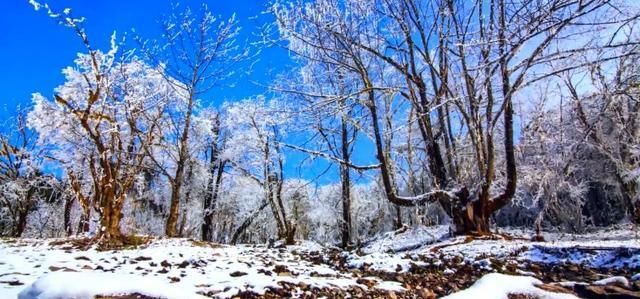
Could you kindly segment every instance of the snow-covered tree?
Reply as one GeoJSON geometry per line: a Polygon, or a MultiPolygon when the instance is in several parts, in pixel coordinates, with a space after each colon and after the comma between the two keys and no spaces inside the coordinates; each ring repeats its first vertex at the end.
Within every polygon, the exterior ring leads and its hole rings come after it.
{"type": "Polygon", "coordinates": [[[49,200],[54,200],[57,195],[54,188],[59,183],[54,177],[43,173],[42,169],[42,155],[36,147],[36,139],[33,132],[29,131],[26,125],[26,110],[19,110],[13,118],[8,120],[4,129],[0,134],[0,235],[18,237],[22,236],[26,229],[30,213],[37,209],[40,203],[49,200]]]}
{"type": "MultiPolygon", "coordinates": [[[[595,62],[616,59],[620,54],[609,51],[634,42],[615,38],[619,28],[628,28],[637,15],[612,8],[610,1],[602,0],[583,1],[557,0],[519,2],[477,0],[467,5],[465,1],[345,1],[320,0],[291,2],[279,1],[272,6],[281,44],[290,49],[293,56],[304,64],[322,63],[341,67],[356,79],[353,94],[372,120],[369,128],[380,166],[380,176],[388,200],[400,206],[414,206],[437,201],[453,220],[457,233],[489,233],[489,217],[510,202],[516,192],[517,182],[514,123],[514,101],[520,97],[524,88],[547,77],[569,70],[581,69],[595,62]],[[396,178],[393,148],[389,146],[389,132],[385,116],[386,97],[394,97],[407,102],[416,113],[415,122],[420,132],[421,146],[425,152],[430,186],[424,193],[413,196],[401,196],[396,178]],[[565,64],[571,56],[587,55],[587,63],[565,64]],[[591,38],[576,40],[577,35],[586,36],[585,29],[591,38]],[[604,52],[599,57],[591,54],[598,49],[604,52]],[[469,164],[460,165],[460,159],[469,164]],[[451,123],[458,118],[459,124],[451,123]]],[[[344,76],[339,71],[333,76],[344,76]]]]}
{"type": "Polygon", "coordinates": [[[52,100],[39,93],[33,95],[34,108],[28,115],[29,126],[39,134],[39,145],[47,147],[50,156],[58,162],[65,173],[76,198],[82,207],[84,220],[87,224],[91,217],[92,208],[97,212],[100,223],[95,232],[97,237],[116,243],[123,242],[120,221],[123,217],[122,208],[140,173],[145,167],[146,149],[157,141],[156,128],[161,122],[166,104],[172,100],[185,98],[174,86],[179,83],[169,83],[161,69],[153,68],[132,55],[120,55],[114,32],[109,52],[104,52],[93,49],[82,26],[82,19],[73,19],[67,9],[61,14],[49,14],[75,31],[88,51],[88,54],[79,54],[73,67],[64,68],[65,83],[55,88],[52,100]]]}
{"type": "MultiPolygon", "coordinates": [[[[189,8],[182,10],[175,6],[174,11],[162,21],[163,39],[157,42],[148,42],[137,37],[147,60],[151,63],[162,67],[162,74],[166,74],[167,82],[185,94],[186,103],[182,106],[173,106],[170,112],[173,121],[172,128],[165,131],[163,142],[164,151],[173,152],[167,157],[173,161],[168,165],[156,163],[171,185],[170,207],[165,230],[166,234],[171,237],[179,236],[178,227],[181,200],[188,191],[183,191],[183,185],[188,184],[189,178],[189,167],[203,152],[201,148],[193,147],[193,143],[202,143],[204,138],[197,139],[192,127],[199,110],[198,104],[201,96],[222,84],[234,74],[234,68],[248,56],[248,52],[239,48],[237,38],[240,28],[234,14],[227,20],[218,20],[206,4],[202,4],[201,10],[195,11],[189,8]]],[[[210,207],[204,206],[205,216],[210,207]]],[[[214,128],[210,126],[206,129],[210,131],[214,128]]]]}
{"type": "Polygon", "coordinates": [[[284,126],[289,117],[290,112],[280,102],[273,100],[267,101],[264,97],[260,96],[255,98],[224,106],[225,114],[224,126],[231,134],[226,143],[222,158],[230,162],[235,172],[250,178],[263,187],[264,195],[263,202],[268,203],[277,226],[279,239],[285,239],[292,244],[296,229],[296,223],[287,216],[287,210],[284,203],[283,194],[284,174],[283,170],[284,158],[280,143],[285,133],[284,126]]]}

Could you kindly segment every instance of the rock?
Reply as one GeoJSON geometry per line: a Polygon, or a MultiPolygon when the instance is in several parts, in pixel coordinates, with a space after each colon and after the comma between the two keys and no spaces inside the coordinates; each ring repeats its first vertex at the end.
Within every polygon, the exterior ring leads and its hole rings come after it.
{"type": "Polygon", "coordinates": [[[186,261],[184,261],[181,263],[177,265],[177,267],[183,269],[181,268],[185,268],[191,263],[189,262],[185,260],[186,261]]]}
{"type": "Polygon", "coordinates": [[[436,294],[429,289],[421,289],[417,291],[417,292],[421,299],[434,299],[436,298],[436,294]]]}
{"type": "Polygon", "coordinates": [[[278,273],[278,274],[282,272],[289,272],[287,267],[283,265],[276,265],[273,272],[278,273]]]}
{"type": "Polygon", "coordinates": [[[229,274],[232,277],[238,277],[242,276],[247,275],[247,273],[239,271],[236,271],[229,274]]]}
{"type": "Polygon", "coordinates": [[[307,290],[309,288],[309,284],[308,286],[307,284],[303,282],[299,282],[298,285],[299,288],[303,290],[307,290]]]}
{"type": "Polygon", "coordinates": [[[559,285],[549,284],[540,284],[542,285],[537,285],[536,287],[549,292],[558,293],[572,293],[571,291],[566,288],[559,285]]]}
{"type": "Polygon", "coordinates": [[[10,281],[0,281],[0,283],[4,284],[8,284],[10,286],[20,286],[25,284],[23,283],[18,280],[12,280],[10,281]]]}
{"type": "Polygon", "coordinates": [[[79,256],[74,258],[77,260],[80,260],[91,261],[88,257],[84,256],[79,256]]]}
{"type": "Polygon", "coordinates": [[[133,260],[138,261],[148,261],[153,259],[150,257],[140,256],[138,257],[137,257],[133,260]]]}
{"type": "Polygon", "coordinates": [[[178,277],[169,277],[169,279],[171,282],[172,283],[180,282],[180,278],[178,277]]]}
{"type": "Polygon", "coordinates": [[[157,272],[157,273],[164,274],[168,273],[169,271],[165,268],[162,269],[158,271],[157,272]]]}
{"type": "Polygon", "coordinates": [[[368,287],[368,288],[372,288],[373,286],[377,284],[377,282],[373,280],[369,279],[368,279],[361,278],[356,280],[356,283],[364,285],[368,287]]]}
{"type": "Polygon", "coordinates": [[[574,288],[578,296],[588,299],[640,299],[640,292],[627,290],[617,286],[603,286],[575,285],[574,288]]]}
{"type": "Polygon", "coordinates": [[[50,266],[49,269],[50,271],[55,272],[59,271],[68,272],[79,272],[76,270],[65,267],[50,266]]]}

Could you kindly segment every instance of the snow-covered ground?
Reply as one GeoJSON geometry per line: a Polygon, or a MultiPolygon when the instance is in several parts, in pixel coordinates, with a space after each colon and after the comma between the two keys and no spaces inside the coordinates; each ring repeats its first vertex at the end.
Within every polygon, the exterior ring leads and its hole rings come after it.
{"type": "MultiPolygon", "coordinates": [[[[71,293],[83,298],[91,298],[96,295],[134,293],[171,298],[202,298],[201,294],[220,297],[229,297],[241,291],[249,291],[260,294],[270,287],[279,288],[279,282],[288,282],[294,284],[304,283],[319,287],[347,287],[356,285],[364,288],[368,286],[358,284],[351,273],[341,273],[324,264],[313,264],[290,252],[297,249],[312,250],[318,248],[310,243],[306,246],[281,249],[245,245],[235,246],[209,246],[205,244],[182,239],[155,241],[147,248],[116,251],[99,251],[92,249],[81,251],[58,246],[51,246],[49,241],[27,240],[8,241],[0,242],[0,298],[16,298],[20,293],[20,298],[65,298],[61,294],[71,293]]],[[[401,285],[396,282],[385,282],[379,287],[399,289],[401,285]]]]}
{"type": "Polygon", "coordinates": [[[533,296],[537,298],[554,299],[576,299],[577,297],[570,294],[554,293],[535,287],[543,283],[540,280],[526,276],[514,276],[495,273],[491,273],[486,275],[473,284],[470,288],[464,290],[445,297],[447,299],[471,299],[475,298],[490,299],[507,299],[509,294],[519,294],[533,296]]]}
{"type": "MultiPolygon", "coordinates": [[[[550,293],[535,287],[542,283],[536,273],[528,270],[527,265],[565,265],[570,264],[603,269],[627,269],[629,273],[640,273],[640,242],[630,228],[578,236],[554,234],[545,235],[547,242],[532,242],[520,237],[511,240],[495,239],[470,239],[463,237],[448,238],[446,227],[421,227],[398,233],[389,233],[372,240],[359,250],[351,252],[339,252],[312,242],[306,242],[284,248],[270,248],[260,245],[223,246],[181,239],[159,239],[139,248],[115,251],[81,250],[58,240],[9,239],[0,241],[0,298],[40,299],[51,298],[93,298],[97,295],[141,294],[159,298],[183,298],[230,297],[243,291],[256,295],[287,286],[308,286],[312,289],[359,289],[363,292],[395,292],[401,294],[412,289],[400,276],[380,275],[375,273],[407,274],[418,269],[441,269],[440,275],[454,275],[460,266],[466,265],[478,271],[478,277],[487,274],[468,289],[453,295],[449,298],[505,298],[509,293],[527,294],[536,298],[575,298],[571,295],[550,293]],[[515,276],[490,272],[505,272],[505,265],[496,265],[495,258],[516,264],[515,276]]],[[[627,282],[640,279],[639,277],[599,277],[599,282],[585,277],[586,283],[601,284],[627,282]]],[[[304,296],[309,287],[293,290],[293,295],[304,296]]],[[[511,231],[509,233],[524,236],[521,232],[511,231]]],[[[574,282],[564,282],[558,285],[567,285],[574,282]]]]}
{"type": "Polygon", "coordinates": [[[366,254],[345,253],[350,266],[357,268],[365,264],[376,270],[394,272],[399,269],[406,272],[412,264],[424,266],[424,262],[415,262],[419,260],[434,260],[436,264],[442,259],[462,258],[467,263],[476,263],[483,256],[503,257],[516,255],[518,261],[550,264],[563,264],[567,263],[584,264],[598,268],[616,268],[625,267],[633,269],[640,268],[640,236],[630,227],[614,230],[599,231],[582,235],[550,233],[544,233],[545,242],[531,242],[531,232],[516,230],[509,230],[503,231],[516,238],[509,240],[475,239],[470,241],[465,237],[446,238],[448,231],[445,226],[436,226],[431,228],[422,227],[395,235],[388,233],[382,238],[376,238],[362,250],[366,254]],[[630,256],[622,258],[613,255],[620,251],[628,251],[630,256]],[[393,249],[406,248],[411,249],[401,252],[393,249]],[[424,244],[416,249],[416,244],[424,244]]]}

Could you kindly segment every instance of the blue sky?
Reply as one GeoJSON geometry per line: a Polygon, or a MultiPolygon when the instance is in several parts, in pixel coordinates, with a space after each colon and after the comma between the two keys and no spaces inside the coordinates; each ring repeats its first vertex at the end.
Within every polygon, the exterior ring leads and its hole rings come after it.
{"type": "MultiPolygon", "coordinates": [[[[32,93],[39,92],[47,96],[51,96],[55,87],[63,83],[62,69],[72,64],[78,52],[86,51],[79,39],[70,29],[58,24],[42,10],[36,12],[27,0],[0,0],[0,9],[4,14],[0,21],[0,64],[2,68],[0,79],[4,88],[0,88],[0,124],[14,114],[18,105],[24,108],[30,106],[32,93]]],[[[188,6],[195,9],[201,6],[202,0],[157,1],[151,0],[120,0],[98,1],[76,0],[38,1],[49,4],[55,11],[61,11],[65,8],[71,8],[74,17],[86,17],[85,29],[94,48],[108,50],[111,35],[115,30],[118,37],[134,28],[136,33],[144,38],[151,39],[157,38],[160,33],[160,20],[171,11],[172,3],[179,3],[181,7],[188,6]]],[[[284,48],[263,49],[254,66],[252,74],[235,77],[234,87],[224,86],[202,96],[203,104],[217,106],[224,101],[235,101],[262,93],[267,90],[261,84],[267,84],[278,73],[290,70],[292,63],[284,48]],[[254,82],[262,83],[257,86],[254,82]]],[[[256,39],[255,35],[263,23],[272,21],[269,15],[261,14],[265,9],[267,1],[243,0],[233,1],[205,1],[213,12],[225,19],[235,13],[242,28],[239,40],[241,44],[248,43],[256,39]]],[[[323,172],[328,164],[322,161],[300,168],[299,162],[307,156],[303,154],[290,152],[286,156],[286,176],[313,179],[323,172]]],[[[324,183],[335,180],[336,175],[335,168],[317,182],[324,183]]]]}
{"type": "MultiPolygon", "coordinates": [[[[49,96],[55,87],[64,81],[60,70],[66,66],[71,65],[78,52],[84,51],[82,44],[70,29],[59,25],[42,11],[35,11],[27,0],[2,0],[0,4],[0,11],[4,12],[0,22],[0,65],[2,69],[0,80],[5,88],[0,89],[0,117],[4,118],[13,112],[18,104],[29,105],[32,92],[40,92],[49,96]]],[[[84,1],[80,0],[52,1],[47,2],[58,12],[67,7],[71,8],[75,17],[83,16],[87,18],[85,25],[90,40],[95,48],[108,49],[111,34],[115,30],[119,36],[135,27],[136,34],[152,39],[158,36],[160,29],[159,21],[171,11],[171,1],[134,0],[84,1]]],[[[217,105],[224,100],[236,100],[263,92],[265,89],[253,83],[255,81],[265,83],[271,78],[273,73],[289,63],[286,52],[281,49],[269,49],[260,58],[252,75],[236,78],[236,88],[221,88],[215,92],[215,96],[205,100],[217,105]]],[[[265,1],[238,0],[234,1],[206,1],[212,11],[223,18],[227,18],[235,12],[242,28],[240,39],[241,43],[251,42],[260,24],[269,21],[269,16],[261,14],[265,7],[265,1]]],[[[189,1],[181,0],[179,5],[199,8],[201,1],[189,1]]]]}

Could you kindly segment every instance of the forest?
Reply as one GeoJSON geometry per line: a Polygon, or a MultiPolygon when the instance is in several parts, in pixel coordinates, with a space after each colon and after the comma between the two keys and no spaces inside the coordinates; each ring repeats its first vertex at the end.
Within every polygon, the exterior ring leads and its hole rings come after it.
{"type": "MultiPolygon", "coordinates": [[[[117,250],[153,239],[162,242],[190,242],[240,248],[319,244],[337,252],[366,253],[376,244],[403,253],[445,240],[481,240],[511,240],[516,231],[528,231],[526,239],[541,243],[559,236],[586,236],[606,230],[624,232],[629,246],[606,246],[609,251],[627,250],[632,265],[610,267],[607,273],[630,276],[640,270],[640,244],[637,240],[640,207],[640,5],[631,0],[274,0],[261,6],[269,21],[261,23],[252,41],[243,40],[241,21],[236,15],[220,17],[213,2],[192,6],[166,5],[168,13],[159,23],[161,35],[113,34],[106,49],[97,47],[86,25],[94,20],[78,16],[72,9],[30,0],[34,13],[50,20],[50,27],[63,27],[85,49],[61,71],[65,79],[54,89],[36,92],[13,111],[0,130],[0,235],[5,241],[60,240],[117,250]],[[236,102],[216,97],[261,60],[267,59],[270,48],[284,50],[293,68],[278,68],[262,92],[236,102]],[[402,235],[413,241],[395,243],[402,235]]],[[[408,269],[373,269],[370,261],[362,263],[380,279],[394,281],[407,290],[408,282],[378,274],[384,272],[416,272],[416,257],[402,257],[413,261],[408,269]]],[[[433,298],[456,292],[457,286],[425,295],[424,291],[398,292],[397,296],[433,298]]],[[[335,253],[324,260],[343,259],[340,267],[353,268],[353,259],[335,253]]],[[[627,282],[625,292],[634,292],[640,299],[640,283],[627,282]]],[[[268,288],[267,295],[289,297],[295,294],[268,288]]],[[[206,296],[242,296],[225,291],[221,293],[197,293],[206,296]]],[[[313,259],[314,250],[294,249],[305,252],[301,260],[313,259]]],[[[466,288],[485,272],[475,275],[458,288],[466,288]]],[[[552,255],[555,248],[537,247],[541,254],[552,255]]],[[[28,295],[22,292],[18,298],[68,298],[28,295]]],[[[525,291],[508,293],[531,294],[529,298],[552,298],[525,291]]],[[[315,293],[322,297],[343,297],[342,293],[315,293]]],[[[590,298],[577,287],[569,291],[580,297],[590,298]]],[[[595,245],[586,238],[577,247],[595,245]]],[[[557,279],[535,276],[546,284],[557,279]]],[[[373,298],[393,296],[372,291],[373,298]]],[[[475,249],[461,245],[461,253],[475,249]]]]}

